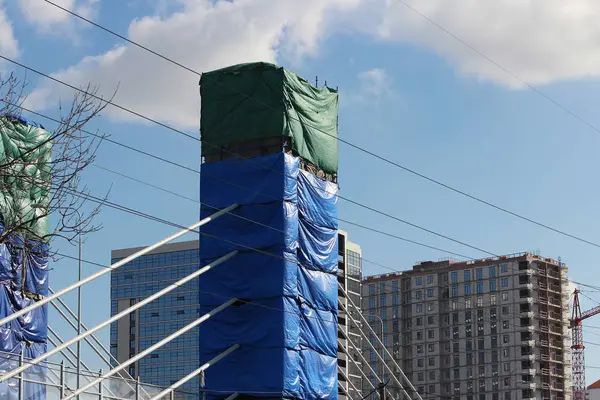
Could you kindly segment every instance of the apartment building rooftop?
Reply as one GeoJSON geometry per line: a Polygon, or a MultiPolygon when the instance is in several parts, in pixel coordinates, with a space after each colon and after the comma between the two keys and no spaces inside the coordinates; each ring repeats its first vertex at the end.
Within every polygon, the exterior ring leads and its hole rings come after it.
{"type": "Polygon", "coordinates": [[[544,257],[527,252],[504,255],[497,257],[492,257],[463,261],[459,261],[454,259],[448,258],[441,259],[437,261],[422,261],[414,265],[411,269],[402,271],[365,276],[362,282],[374,282],[396,278],[417,273],[432,272],[443,270],[457,270],[480,266],[486,266],[495,263],[499,264],[503,263],[523,261],[537,261],[553,265],[560,266],[566,270],[568,270],[565,264],[552,258],[544,257]]]}

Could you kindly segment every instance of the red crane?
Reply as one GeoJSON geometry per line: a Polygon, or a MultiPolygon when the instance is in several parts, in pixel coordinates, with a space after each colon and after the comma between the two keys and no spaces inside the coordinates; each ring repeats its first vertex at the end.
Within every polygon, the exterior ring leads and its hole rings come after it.
{"type": "Polygon", "coordinates": [[[600,313],[600,306],[595,307],[582,313],[580,306],[579,295],[580,291],[576,288],[574,292],[572,314],[570,321],[570,326],[572,330],[572,361],[573,383],[573,400],[585,400],[586,396],[585,371],[584,344],[583,340],[582,321],[600,313]]]}

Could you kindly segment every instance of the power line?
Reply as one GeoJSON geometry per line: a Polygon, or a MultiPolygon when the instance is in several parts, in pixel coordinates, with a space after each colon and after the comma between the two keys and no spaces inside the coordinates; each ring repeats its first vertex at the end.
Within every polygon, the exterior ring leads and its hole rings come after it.
{"type": "MultiPolygon", "coordinates": [[[[311,128],[316,130],[370,156],[444,188],[505,213],[515,217],[565,236],[596,247],[600,248],[600,244],[590,241],[540,222],[497,205],[418,172],[388,158],[375,153],[349,141],[330,134],[317,127],[311,126],[311,128]]],[[[203,74],[128,38],[112,30],[90,20],[81,15],[76,13],[49,0],[43,0],[75,17],[80,19],[96,27],[162,59],[199,76],[203,74]]],[[[441,26],[416,10],[402,0],[397,0],[465,45],[519,80],[553,103],[588,125],[600,133],[600,129],[597,128],[532,86],[521,80],[509,71],[441,26]]],[[[275,111],[278,111],[275,108],[253,97],[244,94],[231,88],[219,81],[215,80],[214,83],[227,88],[255,102],[275,111]]],[[[289,118],[298,120],[294,117],[289,118]]],[[[160,124],[165,127],[166,125],[160,124]]]]}
{"type": "MultiPolygon", "coordinates": [[[[248,190],[261,195],[273,198],[275,197],[257,191],[251,188],[230,182],[198,170],[180,164],[162,157],[157,156],[151,153],[143,151],[136,147],[127,145],[109,138],[102,138],[108,142],[141,154],[200,175],[202,175],[248,190]]],[[[338,221],[342,222],[381,234],[399,240],[464,258],[469,259],[475,258],[454,252],[402,237],[373,228],[354,222],[343,219],[338,217],[338,221]]],[[[55,122],[60,123],[60,121],[48,116],[21,106],[15,105],[28,112],[55,122]]],[[[183,196],[146,182],[142,183],[154,187],[160,190],[169,192],[179,197],[183,196]]],[[[362,207],[364,205],[339,195],[335,195],[342,199],[351,202],[362,207]]],[[[90,131],[80,128],[81,131],[95,137],[103,137],[90,131]]],[[[125,175],[111,170],[112,172],[125,177],[125,175]]],[[[127,177],[130,179],[136,180],[140,183],[143,182],[135,178],[127,177]]],[[[99,168],[108,171],[107,167],[97,167],[99,168]]],[[[13,105],[12,103],[2,100],[4,102],[8,104],[13,105]]],[[[369,207],[373,212],[380,212],[373,209],[369,207]]],[[[317,189],[324,191],[323,189],[313,186],[317,189]]],[[[325,192],[329,194],[335,194],[325,191],[325,192]]],[[[279,170],[274,172],[282,173],[279,170]]],[[[426,229],[419,226],[419,229],[426,229]]]]}
{"type": "MultiPolygon", "coordinates": [[[[192,137],[184,132],[165,124],[161,123],[134,111],[98,96],[76,87],[68,83],[28,66],[11,59],[0,54],[0,58],[10,62],[20,67],[64,85],[74,90],[92,97],[112,105],[124,111],[130,112],[134,115],[139,116],[151,122],[154,122],[163,127],[185,135],[185,136],[192,137]]],[[[350,203],[373,212],[423,231],[456,243],[493,256],[498,255],[483,249],[434,231],[398,217],[337,194],[335,194],[337,197],[350,203]]],[[[268,169],[285,176],[285,174],[281,172],[250,159],[225,149],[221,149],[259,166],[264,169],[268,169]]],[[[3,100],[6,104],[13,104],[8,102],[3,100]]],[[[315,187],[317,189],[323,191],[323,189],[315,187]]]]}

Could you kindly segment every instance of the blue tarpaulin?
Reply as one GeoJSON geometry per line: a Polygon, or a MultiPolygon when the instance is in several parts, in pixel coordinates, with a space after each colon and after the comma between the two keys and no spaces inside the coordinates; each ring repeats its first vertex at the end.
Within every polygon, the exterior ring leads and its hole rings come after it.
{"type": "Polygon", "coordinates": [[[241,204],[237,210],[202,227],[200,253],[201,264],[205,265],[233,250],[239,250],[240,254],[206,273],[199,279],[200,301],[200,315],[204,314],[233,297],[244,300],[205,321],[199,328],[200,363],[206,362],[234,344],[240,344],[241,348],[209,368],[205,373],[206,390],[210,399],[222,399],[235,392],[248,396],[264,398],[332,399],[337,398],[337,237],[337,185],[321,180],[300,168],[298,158],[284,152],[246,160],[230,160],[206,163],[202,167],[201,194],[201,219],[233,203],[241,204]]]}
{"type": "MultiPolygon", "coordinates": [[[[26,241],[21,237],[12,234],[5,242],[0,244],[0,318],[3,318],[34,303],[36,297],[48,295],[48,247],[37,242],[26,241]]],[[[17,367],[22,356],[25,360],[36,358],[46,352],[48,322],[47,305],[44,305],[0,327],[0,371],[9,371],[17,367]]],[[[25,382],[22,400],[42,400],[46,398],[46,386],[40,384],[25,382]]],[[[16,378],[0,383],[0,399],[19,400],[19,382],[16,378]]],[[[44,383],[46,371],[45,362],[28,369],[24,374],[25,379],[44,383]]],[[[4,230],[0,224],[0,233],[4,230]]]]}

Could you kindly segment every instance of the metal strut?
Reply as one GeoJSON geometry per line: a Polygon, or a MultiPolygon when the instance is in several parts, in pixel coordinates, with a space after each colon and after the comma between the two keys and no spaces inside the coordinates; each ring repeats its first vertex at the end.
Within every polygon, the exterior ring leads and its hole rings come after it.
{"type": "Polygon", "coordinates": [[[176,389],[204,371],[240,347],[240,344],[235,344],[226,350],[204,364],[200,367],[172,385],[157,395],[151,398],[150,400],[157,400],[172,392],[176,389]]]}
{"type": "MultiPolygon", "coordinates": [[[[108,273],[135,259],[152,251],[206,224],[238,207],[238,204],[233,204],[228,207],[221,210],[176,233],[123,259],[97,272],[59,291],[54,294],[32,304],[0,320],[0,326],[3,326],[9,322],[22,316],[37,308],[42,306],[67,293],[108,273]]],[[[0,379],[1,383],[4,379],[0,379]]]]}
{"type": "Polygon", "coordinates": [[[50,351],[33,360],[27,365],[21,366],[1,376],[0,377],[0,382],[16,377],[20,373],[33,366],[38,364],[53,355],[81,340],[93,334],[113,322],[125,316],[186,283],[228,260],[239,253],[235,250],[218,259],[189,275],[183,278],[152,295],[122,311],[91,329],[66,342],[50,351]]]}
{"type": "Polygon", "coordinates": [[[81,388],[79,388],[74,392],[63,398],[63,400],[68,400],[82,393],[86,390],[98,384],[102,385],[103,381],[109,378],[125,368],[141,359],[147,355],[160,348],[174,339],[180,336],[209,319],[209,318],[235,303],[239,299],[234,298],[219,306],[182,328],[168,336],[116,367],[81,388]]]}

